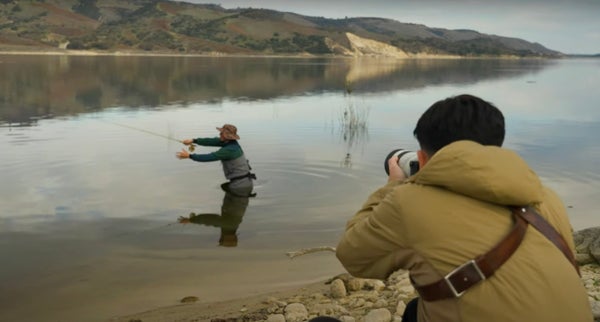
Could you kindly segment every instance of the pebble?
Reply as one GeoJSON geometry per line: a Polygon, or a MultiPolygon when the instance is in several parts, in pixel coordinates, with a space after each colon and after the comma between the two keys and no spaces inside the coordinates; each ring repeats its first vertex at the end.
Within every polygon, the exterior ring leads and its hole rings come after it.
{"type": "Polygon", "coordinates": [[[182,303],[190,303],[197,302],[199,300],[198,297],[194,296],[186,296],[179,301],[182,303]]]}

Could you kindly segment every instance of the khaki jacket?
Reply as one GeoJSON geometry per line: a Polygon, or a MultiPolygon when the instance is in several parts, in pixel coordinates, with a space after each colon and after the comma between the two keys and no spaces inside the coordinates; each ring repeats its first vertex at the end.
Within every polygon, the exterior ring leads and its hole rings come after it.
{"type": "MultiPolygon", "coordinates": [[[[471,141],[457,141],[438,151],[420,171],[403,183],[389,183],[372,194],[361,209],[347,224],[346,231],[338,245],[336,255],[348,272],[357,277],[384,279],[398,269],[408,270],[415,285],[424,285],[435,282],[460,265],[486,252],[498,243],[509,231],[513,223],[508,205],[532,205],[564,236],[570,247],[574,248],[571,226],[564,207],[555,193],[542,185],[538,177],[518,155],[506,149],[481,145],[471,141]]],[[[517,250],[493,276],[469,289],[462,297],[431,302],[419,301],[418,318],[419,322],[505,322],[509,321],[530,322],[589,322],[593,319],[586,291],[576,271],[557,248],[534,228],[529,226],[523,241],[517,250]]]]}

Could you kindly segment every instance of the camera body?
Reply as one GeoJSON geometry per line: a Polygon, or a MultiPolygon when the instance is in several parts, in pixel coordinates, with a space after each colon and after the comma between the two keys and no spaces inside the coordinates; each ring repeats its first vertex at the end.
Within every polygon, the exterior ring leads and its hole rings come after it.
{"type": "Polygon", "coordinates": [[[389,153],[385,159],[384,164],[384,168],[387,175],[389,175],[389,168],[388,163],[389,159],[395,156],[398,156],[398,164],[403,171],[406,177],[413,175],[419,171],[419,164],[418,157],[416,152],[403,149],[395,149],[389,153]]]}

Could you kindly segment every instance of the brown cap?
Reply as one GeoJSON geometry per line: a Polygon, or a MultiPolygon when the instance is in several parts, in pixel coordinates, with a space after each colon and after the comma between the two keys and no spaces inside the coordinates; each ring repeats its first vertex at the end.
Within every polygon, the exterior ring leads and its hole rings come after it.
{"type": "Polygon", "coordinates": [[[221,133],[222,133],[225,138],[229,140],[239,140],[240,138],[237,134],[237,129],[234,125],[230,124],[225,124],[221,127],[217,127],[216,129],[221,133]]]}

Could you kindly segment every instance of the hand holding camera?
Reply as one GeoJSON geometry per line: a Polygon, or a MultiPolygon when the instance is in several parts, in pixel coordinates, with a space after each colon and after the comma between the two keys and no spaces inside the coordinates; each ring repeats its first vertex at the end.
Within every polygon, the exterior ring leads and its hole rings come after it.
{"type": "Polygon", "coordinates": [[[397,149],[390,152],[387,156],[384,163],[384,168],[386,173],[389,177],[388,181],[403,180],[416,173],[419,169],[419,164],[418,157],[416,152],[402,149],[397,149]]]}
{"type": "Polygon", "coordinates": [[[398,163],[398,158],[397,156],[393,156],[387,160],[388,170],[389,168],[388,178],[388,182],[397,181],[404,181],[407,177],[406,175],[398,163]]]}

